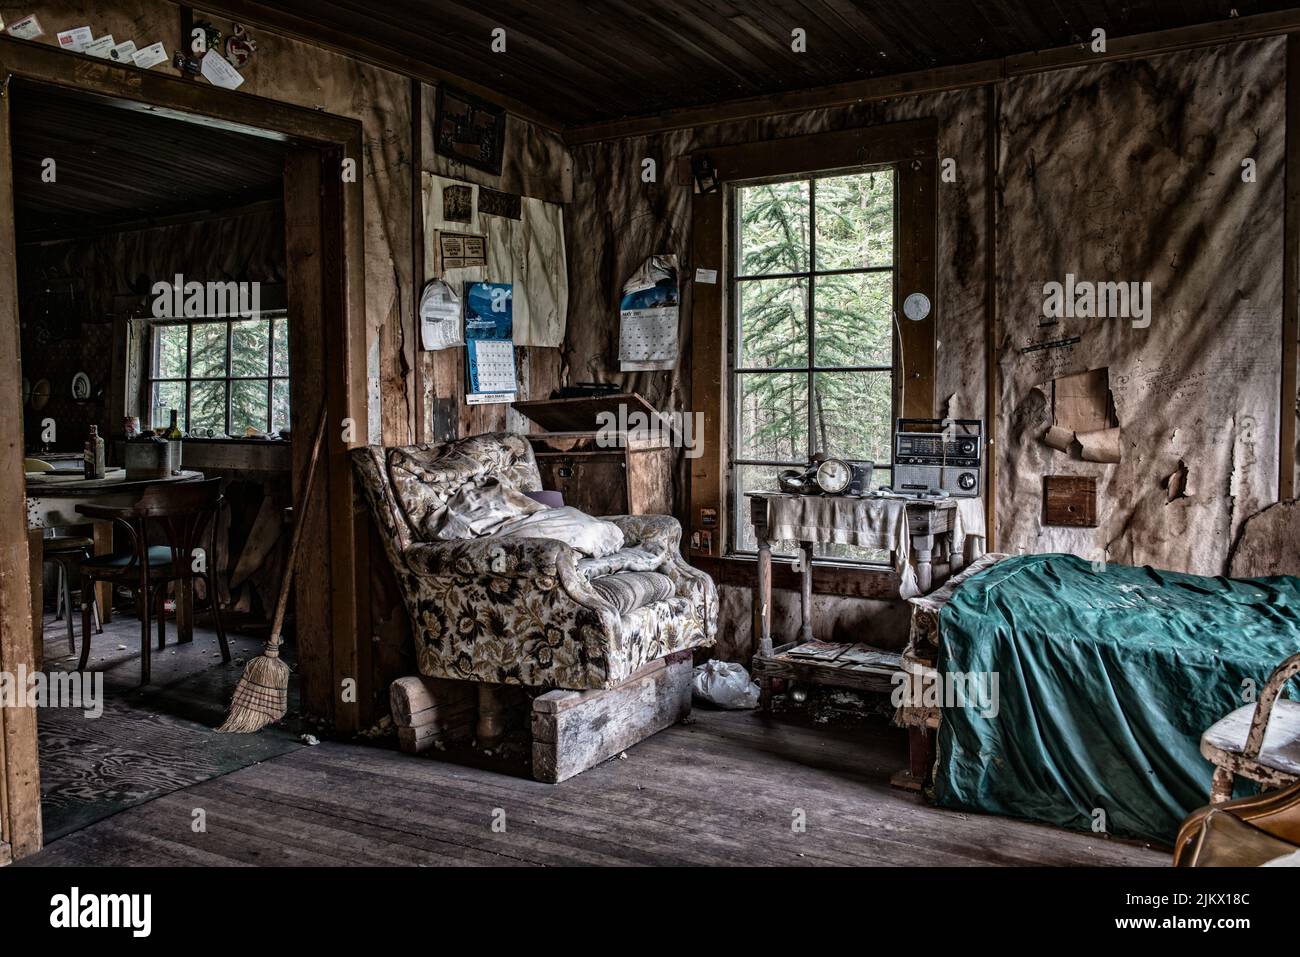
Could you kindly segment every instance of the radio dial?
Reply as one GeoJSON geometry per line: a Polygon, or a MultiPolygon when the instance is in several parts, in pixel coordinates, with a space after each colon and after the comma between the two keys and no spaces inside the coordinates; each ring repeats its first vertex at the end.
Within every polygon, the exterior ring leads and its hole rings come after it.
{"type": "Polygon", "coordinates": [[[962,472],[958,478],[958,485],[964,490],[969,490],[973,489],[976,483],[975,476],[969,472],[962,472]]]}

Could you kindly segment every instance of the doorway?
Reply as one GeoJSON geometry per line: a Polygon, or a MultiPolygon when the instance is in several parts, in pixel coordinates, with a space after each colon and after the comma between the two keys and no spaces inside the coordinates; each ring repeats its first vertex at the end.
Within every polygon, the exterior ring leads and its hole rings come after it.
{"type": "MultiPolygon", "coordinates": [[[[358,123],[115,65],[79,62],[75,75],[62,51],[0,41],[0,71],[7,85],[0,111],[0,207],[12,206],[14,226],[0,232],[0,435],[14,453],[40,452],[43,469],[73,469],[90,424],[107,440],[107,461],[120,465],[133,418],[146,431],[176,408],[188,469],[232,479],[216,596],[230,612],[234,661],[222,669],[210,623],[178,592],[167,597],[168,646],[153,653],[161,668],[151,689],[139,690],[140,629],[122,595],[102,598],[105,634],[92,634],[90,671],[101,674],[120,721],[94,725],[28,707],[0,708],[0,839],[15,858],[39,849],[42,837],[39,759],[51,762],[47,794],[57,834],[78,824],[77,792],[111,814],[115,801],[147,799],[285,745],[270,735],[212,738],[203,750],[217,758],[182,769],[164,754],[217,722],[245,658],[257,653],[279,580],[275,544],[290,521],[303,523],[304,539],[321,558],[294,585],[303,712],[347,729],[357,716],[334,692],[336,672],[355,660],[356,608],[349,446],[365,442],[360,197],[337,173],[344,157],[361,155],[358,123]],[[257,312],[160,314],[161,284],[191,282],[257,289],[257,312]],[[331,429],[309,510],[288,509],[300,501],[309,441],[321,411],[351,429],[331,429]],[[103,773],[140,750],[147,740],[163,755],[143,780],[115,781],[103,773]]],[[[13,454],[2,468],[3,501],[30,506],[4,508],[0,525],[0,673],[69,667],[64,603],[54,598],[33,614],[31,596],[47,575],[37,549],[24,455],[13,454]]],[[[76,614],[74,644],[86,641],[76,614]]]]}

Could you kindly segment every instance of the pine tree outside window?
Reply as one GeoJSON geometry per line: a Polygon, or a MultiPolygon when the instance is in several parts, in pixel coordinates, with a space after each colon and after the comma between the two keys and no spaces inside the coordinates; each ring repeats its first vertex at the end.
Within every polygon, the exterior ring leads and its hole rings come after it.
{"type": "MultiPolygon", "coordinates": [[[[742,553],[757,551],[744,491],[777,489],[776,477],[782,469],[806,466],[813,452],[875,462],[874,486],[889,483],[894,412],[894,318],[897,230],[896,175],[892,166],[865,170],[738,185],[732,187],[733,253],[731,264],[732,341],[731,360],[733,550],[742,553]]],[[[817,556],[836,561],[884,563],[889,556],[852,546],[818,545],[817,556]]],[[[795,542],[773,543],[773,552],[794,554],[795,542]]]]}
{"type": "Polygon", "coordinates": [[[181,427],[193,437],[244,437],[249,429],[261,434],[289,428],[289,370],[287,314],[280,312],[264,312],[257,317],[151,324],[149,339],[149,426],[167,425],[170,409],[178,409],[181,427]]]}

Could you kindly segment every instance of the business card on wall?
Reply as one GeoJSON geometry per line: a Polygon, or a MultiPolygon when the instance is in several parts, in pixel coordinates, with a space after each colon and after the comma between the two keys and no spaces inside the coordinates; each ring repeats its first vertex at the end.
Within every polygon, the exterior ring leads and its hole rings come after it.
{"type": "Polygon", "coordinates": [[[60,32],[56,35],[61,48],[75,52],[82,52],[94,39],[90,26],[84,26],[60,32]]]}
{"type": "Polygon", "coordinates": [[[103,37],[99,38],[88,44],[83,48],[82,52],[90,56],[107,59],[109,58],[112,50],[116,44],[114,37],[110,34],[103,37]]]}
{"type": "Polygon", "coordinates": [[[35,39],[44,35],[44,31],[36,15],[30,15],[20,19],[9,26],[7,32],[12,36],[22,39],[35,39]]]}
{"type": "Polygon", "coordinates": [[[166,62],[169,58],[166,48],[162,42],[157,42],[134,53],[131,58],[132,62],[138,67],[148,69],[162,62],[166,62]]]}
{"type": "Polygon", "coordinates": [[[200,66],[202,75],[213,85],[232,90],[236,89],[244,82],[244,78],[222,55],[215,50],[209,49],[202,59],[200,66]]]}
{"type": "Polygon", "coordinates": [[[110,51],[109,58],[117,62],[132,62],[133,56],[136,51],[136,46],[133,40],[128,40],[114,46],[110,51]]]}

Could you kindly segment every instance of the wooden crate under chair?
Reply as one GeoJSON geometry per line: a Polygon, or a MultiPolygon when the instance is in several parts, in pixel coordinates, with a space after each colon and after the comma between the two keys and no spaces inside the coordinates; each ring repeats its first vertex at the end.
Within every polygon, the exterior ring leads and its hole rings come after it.
{"type": "Polygon", "coordinates": [[[501,740],[513,714],[526,707],[531,741],[533,778],[556,784],[611,758],[653,734],[689,716],[691,709],[692,652],[687,649],[647,663],[613,689],[584,691],[558,689],[536,693],[537,689],[423,677],[405,677],[393,682],[390,693],[393,721],[397,728],[401,751],[415,753],[476,742],[481,747],[489,747],[501,740]]]}

